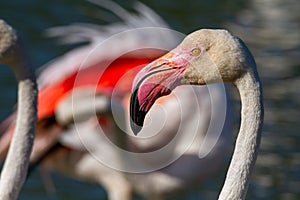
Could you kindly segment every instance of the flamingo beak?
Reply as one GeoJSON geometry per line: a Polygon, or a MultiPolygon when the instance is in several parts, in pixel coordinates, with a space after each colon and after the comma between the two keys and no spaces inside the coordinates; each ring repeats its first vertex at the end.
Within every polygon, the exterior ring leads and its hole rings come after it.
{"type": "Polygon", "coordinates": [[[130,121],[131,127],[135,135],[142,129],[144,122],[145,117],[147,113],[158,98],[162,96],[168,95],[179,83],[186,66],[187,62],[174,53],[170,51],[169,53],[149,64],[144,68],[137,74],[133,85],[133,89],[130,101],[130,121]]]}

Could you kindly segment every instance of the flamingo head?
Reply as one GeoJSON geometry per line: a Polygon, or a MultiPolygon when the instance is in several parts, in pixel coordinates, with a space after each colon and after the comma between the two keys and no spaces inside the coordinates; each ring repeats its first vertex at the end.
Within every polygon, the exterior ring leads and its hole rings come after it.
{"type": "Polygon", "coordinates": [[[11,65],[11,64],[13,61],[14,60],[12,55],[14,54],[14,48],[16,45],[17,41],[17,37],[16,33],[12,27],[8,25],[5,21],[0,19],[0,60],[1,64],[6,64],[11,65]]]}
{"type": "Polygon", "coordinates": [[[21,40],[18,36],[15,30],[3,20],[0,19],[0,64],[4,64],[9,66],[14,71],[17,78],[18,79],[22,79],[25,77],[31,76],[33,75],[29,60],[27,54],[27,53],[23,48],[23,44],[21,40]],[[27,70],[30,69],[30,71],[27,70]]]}
{"type": "Polygon", "coordinates": [[[132,130],[136,134],[141,130],[144,120],[146,114],[157,99],[162,96],[167,95],[177,86],[183,84],[192,84],[201,85],[219,82],[233,82],[240,77],[249,67],[255,64],[253,59],[249,51],[242,41],[225,30],[218,30],[202,29],[189,34],[175,49],[144,67],[136,76],[133,86],[133,91],[130,104],[131,126],[132,130]]]}

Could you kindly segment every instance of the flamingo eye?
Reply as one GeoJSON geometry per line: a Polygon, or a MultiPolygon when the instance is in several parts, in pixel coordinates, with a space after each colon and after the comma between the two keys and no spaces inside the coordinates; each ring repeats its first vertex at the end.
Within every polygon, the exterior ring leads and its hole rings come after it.
{"type": "Polygon", "coordinates": [[[198,56],[200,54],[201,50],[199,48],[195,48],[191,50],[191,54],[194,56],[198,56]]]}

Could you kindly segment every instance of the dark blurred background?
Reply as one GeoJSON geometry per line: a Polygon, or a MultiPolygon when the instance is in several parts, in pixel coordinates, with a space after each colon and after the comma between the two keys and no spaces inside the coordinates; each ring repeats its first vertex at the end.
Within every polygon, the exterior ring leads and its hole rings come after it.
{"type": "MultiPolygon", "coordinates": [[[[226,28],[243,39],[250,48],[256,59],[258,67],[264,86],[265,120],[262,142],[260,152],[250,186],[247,199],[277,199],[292,200],[300,199],[300,89],[300,3],[296,0],[224,0],[199,1],[189,0],[158,1],[150,0],[140,0],[159,14],[172,28],[185,34],[200,28],[226,28]]],[[[55,0],[40,1],[36,0],[13,0],[0,2],[0,16],[20,32],[23,38],[32,61],[37,69],[42,65],[65,52],[74,46],[59,46],[55,39],[50,39],[46,37],[43,31],[48,28],[60,25],[65,25],[76,22],[85,22],[103,24],[119,20],[118,18],[88,2],[81,0],[67,0],[63,1],[55,0]]],[[[19,199],[106,199],[104,190],[97,185],[86,183],[56,174],[46,175],[36,170],[27,182],[19,199]],[[51,192],[46,193],[45,184],[49,188],[51,192]]],[[[0,70],[0,120],[4,119],[11,111],[16,101],[16,83],[10,70],[3,67],[0,70]]],[[[201,185],[192,192],[178,198],[183,199],[209,199],[210,194],[218,193],[220,180],[210,180],[201,185]]],[[[119,1],[115,1],[128,10],[132,10],[133,1],[119,1]]],[[[240,104],[235,93],[234,99],[237,109],[240,104]]]]}

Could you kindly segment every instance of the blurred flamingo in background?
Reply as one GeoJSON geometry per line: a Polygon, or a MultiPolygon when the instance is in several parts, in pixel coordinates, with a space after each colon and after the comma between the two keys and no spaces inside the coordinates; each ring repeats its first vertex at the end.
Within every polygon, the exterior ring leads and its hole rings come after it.
{"type": "MultiPolygon", "coordinates": [[[[141,138],[134,137],[130,129],[129,104],[132,83],[135,75],[143,66],[151,62],[179,43],[179,39],[172,32],[167,30],[168,26],[157,14],[141,3],[135,5],[136,15],[132,14],[110,1],[92,1],[96,4],[110,11],[120,18],[123,22],[104,26],[89,24],[81,24],[52,28],[48,33],[52,36],[59,37],[62,42],[72,44],[86,42],[90,44],[79,47],[52,61],[44,67],[38,78],[39,87],[37,132],[31,157],[31,167],[41,163],[42,167],[84,180],[96,182],[105,188],[111,200],[122,199],[127,200],[131,199],[134,192],[148,199],[162,199],[188,188],[214,173],[223,165],[231,143],[232,135],[231,121],[227,110],[223,129],[218,139],[209,152],[205,152],[204,138],[209,139],[208,129],[221,119],[218,111],[227,105],[226,99],[222,98],[224,88],[220,85],[214,85],[209,89],[205,87],[182,86],[175,89],[170,96],[155,103],[154,107],[149,111],[149,117],[146,117],[146,125],[140,132],[141,138]],[[127,151],[145,155],[150,152],[154,152],[168,145],[173,141],[169,150],[154,157],[140,156],[130,159],[108,146],[110,142],[127,151]],[[142,173],[129,172],[124,170],[133,163],[145,169],[142,173]],[[205,157],[199,158],[199,145],[204,145],[205,157]],[[146,27],[158,27],[155,29],[139,29],[146,27]],[[111,167],[111,163],[117,163],[115,167],[111,167]],[[106,160],[110,164],[98,161],[106,160]],[[119,171],[113,168],[118,168],[126,172],[119,171]],[[160,46],[159,50],[152,48],[160,46]],[[160,166],[161,161],[164,165],[160,166]]],[[[2,134],[0,145],[0,154],[2,159],[6,154],[14,128],[15,118],[14,114],[0,125],[2,134]]]]}

